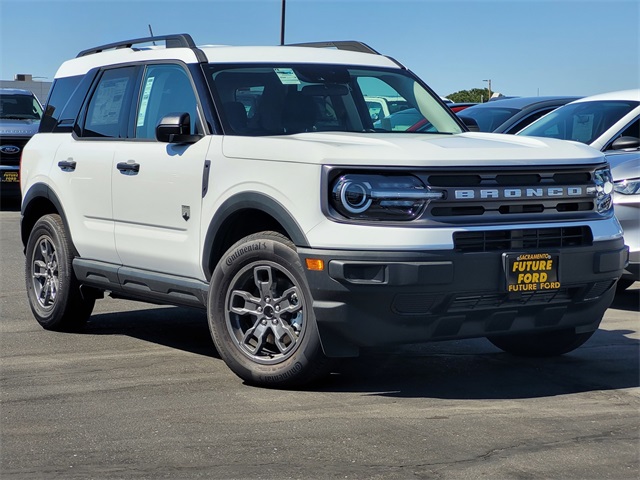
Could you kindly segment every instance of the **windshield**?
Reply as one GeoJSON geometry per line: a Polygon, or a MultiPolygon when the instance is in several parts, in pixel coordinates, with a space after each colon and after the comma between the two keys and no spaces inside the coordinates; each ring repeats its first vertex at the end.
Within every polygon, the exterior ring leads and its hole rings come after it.
{"type": "Polygon", "coordinates": [[[305,132],[339,131],[344,132],[411,132],[410,128],[418,122],[428,121],[432,127],[426,133],[455,134],[463,131],[449,110],[409,72],[396,69],[353,67],[338,65],[305,64],[301,65],[273,65],[257,66],[239,65],[225,66],[209,65],[212,93],[219,108],[221,120],[225,133],[254,136],[291,134],[305,132]]]}
{"type": "Polygon", "coordinates": [[[580,102],[563,106],[555,110],[546,116],[527,127],[518,133],[519,135],[547,137],[568,140],[572,140],[588,144],[592,143],[614,124],[637,106],[640,102],[634,101],[612,100],[580,102]]]}
{"type": "Polygon", "coordinates": [[[4,94],[0,94],[0,119],[34,120],[40,120],[42,116],[42,109],[38,101],[34,96],[22,94],[4,94]]]}
{"type": "Polygon", "coordinates": [[[492,108],[490,107],[469,107],[459,114],[462,117],[468,117],[472,118],[476,121],[481,132],[493,132],[505,122],[519,112],[519,109],[499,107],[497,106],[492,108]]]}

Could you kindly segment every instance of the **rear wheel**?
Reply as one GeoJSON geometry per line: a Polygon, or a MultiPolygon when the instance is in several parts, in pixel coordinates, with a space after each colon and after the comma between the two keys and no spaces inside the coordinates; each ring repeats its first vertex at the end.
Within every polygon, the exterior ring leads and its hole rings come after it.
{"type": "Polygon", "coordinates": [[[55,214],[44,215],[37,221],[29,237],[25,253],[26,257],[25,274],[27,294],[32,312],[42,327],[51,330],[74,330],[84,324],[91,314],[96,299],[83,297],[72,269],[72,247],[60,216],[55,214]]]}
{"type": "Polygon", "coordinates": [[[231,247],[222,258],[215,270],[210,285],[208,311],[210,330],[218,351],[231,370],[248,383],[262,386],[285,387],[298,386],[312,381],[328,373],[330,363],[323,353],[312,307],[312,297],[295,247],[286,237],[274,232],[261,232],[244,238],[231,247]]]}
{"type": "Polygon", "coordinates": [[[576,333],[573,328],[564,330],[532,333],[488,337],[488,340],[497,347],[508,353],[519,356],[536,357],[544,357],[561,355],[576,349],[583,344],[593,335],[594,331],[581,333],[576,333]]]}

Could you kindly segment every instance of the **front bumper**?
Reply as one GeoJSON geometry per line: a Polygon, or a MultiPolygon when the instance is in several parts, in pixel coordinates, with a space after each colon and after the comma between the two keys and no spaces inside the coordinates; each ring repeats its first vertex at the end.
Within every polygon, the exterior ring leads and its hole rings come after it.
{"type": "MultiPolygon", "coordinates": [[[[324,260],[325,268],[321,271],[305,271],[314,300],[313,306],[325,353],[330,357],[355,356],[361,347],[475,337],[509,333],[570,328],[586,331],[596,330],[615,293],[615,284],[628,262],[628,249],[621,238],[578,247],[557,249],[551,253],[558,255],[559,289],[521,292],[507,292],[502,252],[461,253],[450,250],[403,252],[326,250],[297,248],[304,266],[307,258],[324,260]]],[[[539,250],[525,253],[543,253],[539,250]]]]}

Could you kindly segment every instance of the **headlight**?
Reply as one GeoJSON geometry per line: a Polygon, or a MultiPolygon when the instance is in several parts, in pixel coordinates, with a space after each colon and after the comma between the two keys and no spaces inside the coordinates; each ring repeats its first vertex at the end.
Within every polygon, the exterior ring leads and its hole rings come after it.
{"type": "Polygon", "coordinates": [[[608,167],[600,169],[595,172],[596,207],[598,213],[607,213],[612,207],[612,201],[611,194],[614,188],[613,181],[610,169],[608,167]]]}
{"type": "Polygon", "coordinates": [[[330,197],[331,205],[340,215],[350,219],[402,221],[415,219],[432,199],[443,198],[443,192],[434,192],[419,179],[410,175],[344,174],[336,179],[332,184],[330,197]]]}
{"type": "Polygon", "coordinates": [[[635,178],[633,179],[627,179],[615,182],[614,185],[614,191],[616,194],[627,195],[633,195],[640,194],[640,178],[635,178]]]}

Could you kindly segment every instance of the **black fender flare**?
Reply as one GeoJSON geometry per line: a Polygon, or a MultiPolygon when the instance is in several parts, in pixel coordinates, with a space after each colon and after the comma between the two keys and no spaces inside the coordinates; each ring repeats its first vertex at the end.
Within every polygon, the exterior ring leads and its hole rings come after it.
{"type": "MultiPolygon", "coordinates": [[[[28,241],[29,234],[35,222],[26,222],[26,218],[30,218],[30,213],[35,201],[39,198],[44,198],[50,202],[60,216],[67,232],[71,232],[61,203],[58,197],[48,185],[43,183],[36,183],[24,194],[21,206],[20,232],[23,245],[25,248],[28,241]]],[[[74,254],[78,254],[74,247],[74,254]]]]}
{"type": "MultiPolygon", "coordinates": [[[[220,229],[231,216],[239,211],[248,209],[262,211],[276,220],[284,229],[291,240],[296,246],[309,247],[308,241],[300,226],[293,216],[281,203],[269,196],[259,192],[244,192],[228,198],[217,210],[210,223],[204,240],[202,264],[206,277],[210,279],[212,272],[209,261],[211,257],[217,249],[216,243],[220,241],[218,234],[220,229]]],[[[220,255],[225,252],[218,252],[220,255]]]]}

